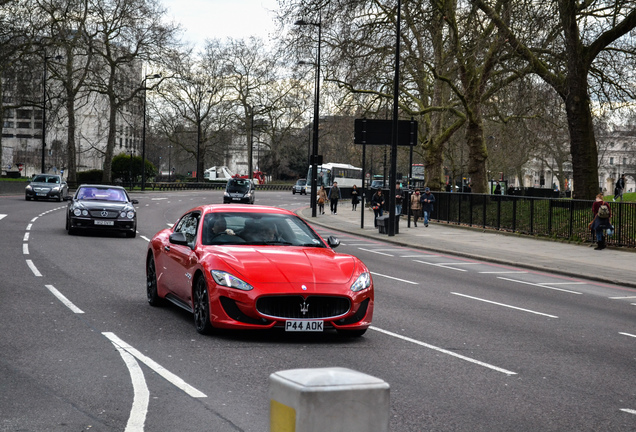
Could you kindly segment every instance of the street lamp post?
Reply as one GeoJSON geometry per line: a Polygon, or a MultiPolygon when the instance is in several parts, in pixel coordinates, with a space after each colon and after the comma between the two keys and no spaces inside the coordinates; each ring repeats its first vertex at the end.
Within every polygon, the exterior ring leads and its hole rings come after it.
{"type": "Polygon", "coordinates": [[[46,112],[47,92],[46,87],[48,64],[47,60],[52,58],[60,61],[63,57],[61,55],[51,56],[47,56],[45,50],[44,57],[43,86],[43,93],[42,116],[42,136],[41,143],[42,141],[41,162],[41,172],[44,173],[45,171],[45,158],[46,136],[46,112]]]}
{"type": "Polygon", "coordinates": [[[154,79],[161,78],[161,74],[149,74],[144,77],[143,82],[142,81],[144,91],[143,104],[143,116],[142,139],[142,169],[141,190],[144,191],[145,189],[146,175],[145,165],[146,133],[146,90],[147,92],[146,83],[147,78],[154,79]]]}
{"type": "Polygon", "coordinates": [[[174,146],[170,145],[168,146],[169,154],[169,161],[168,165],[169,177],[169,182],[171,182],[171,175],[172,171],[171,164],[171,148],[174,146]]]}
{"type": "Polygon", "coordinates": [[[321,17],[319,17],[319,22],[311,22],[303,20],[302,19],[295,22],[295,25],[305,26],[306,25],[311,25],[318,28],[318,41],[316,61],[315,84],[315,95],[314,104],[313,125],[312,152],[310,158],[310,162],[312,169],[310,205],[311,205],[312,217],[316,217],[317,213],[317,177],[318,143],[319,119],[319,105],[320,83],[320,63],[321,41],[321,17]]]}

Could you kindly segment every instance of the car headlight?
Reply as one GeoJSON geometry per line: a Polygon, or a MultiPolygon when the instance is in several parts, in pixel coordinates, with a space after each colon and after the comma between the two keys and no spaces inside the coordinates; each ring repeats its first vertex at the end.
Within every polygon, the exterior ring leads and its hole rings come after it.
{"type": "Polygon", "coordinates": [[[135,212],[131,210],[130,210],[126,213],[126,217],[130,219],[133,219],[135,216],[135,212]]]}
{"type": "Polygon", "coordinates": [[[227,197],[231,196],[230,195],[227,191],[225,193],[224,191],[224,196],[227,197]]]}
{"type": "Polygon", "coordinates": [[[73,214],[76,216],[80,216],[82,212],[81,213],[81,209],[77,208],[73,210],[73,214]]]}
{"type": "Polygon", "coordinates": [[[369,273],[367,272],[363,272],[351,286],[350,289],[354,292],[358,292],[371,286],[371,278],[369,273]]]}
{"type": "Polygon", "coordinates": [[[59,192],[60,188],[61,187],[57,186],[52,188],[52,192],[59,192]]]}
{"type": "Polygon", "coordinates": [[[214,280],[218,285],[235,288],[246,291],[249,291],[253,289],[253,287],[247,283],[240,279],[227,272],[216,270],[211,270],[210,272],[214,280]]]}
{"type": "Polygon", "coordinates": [[[26,190],[30,191],[32,190],[32,186],[31,185],[27,185],[26,188],[26,190]]]}

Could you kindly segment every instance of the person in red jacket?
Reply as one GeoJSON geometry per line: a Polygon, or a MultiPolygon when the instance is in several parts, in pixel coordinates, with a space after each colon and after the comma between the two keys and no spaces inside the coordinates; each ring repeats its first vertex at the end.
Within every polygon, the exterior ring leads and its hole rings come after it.
{"type": "Polygon", "coordinates": [[[604,201],[602,193],[598,193],[592,207],[592,211],[595,217],[589,225],[589,228],[596,234],[597,244],[594,250],[601,250],[607,247],[604,237],[604,230],[612,228],[610,221],[611,215],[611,208],[608,203],[604,201]]]}

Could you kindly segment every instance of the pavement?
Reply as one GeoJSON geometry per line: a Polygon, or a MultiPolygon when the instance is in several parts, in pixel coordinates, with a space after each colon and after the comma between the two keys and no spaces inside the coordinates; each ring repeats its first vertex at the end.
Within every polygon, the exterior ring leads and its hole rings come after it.
{"type": "Polygon", "coordinates": [[[400,217],[398,233],[392,236],[379,233],[379,229],[373,227],[374,212],[369,209],[364,210],[364,223],[361,222],[361,206],[356,211],[352,211],[350,202],[339,202],[337,215],[330,214],[328,205],[325,205],[325,214],[312,217],[310,206],[299,209],[298,214],[311,223],[345,233],[396,244],[401,246],[458,256],[484,261],[575,277],[636,288],[636,250],[630,249],[609,247],[603,250],[596,250],[588,243],[567,242],[479,228],[473,228],[432,221],[425,227],[422,220],[418,221],[418,227],[414,227],[412,219],[409,227],[405,216],[400,217]]]}

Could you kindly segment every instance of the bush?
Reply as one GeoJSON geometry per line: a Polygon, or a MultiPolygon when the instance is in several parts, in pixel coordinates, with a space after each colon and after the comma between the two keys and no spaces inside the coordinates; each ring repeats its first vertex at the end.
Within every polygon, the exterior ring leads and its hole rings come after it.
{"type": "Polygon", "coordinates": [[[103,174],[103,170],[95,169],[86,171],[78,172],[76,176],[78,184],[98,184],[102,182],[103,174]]]}

